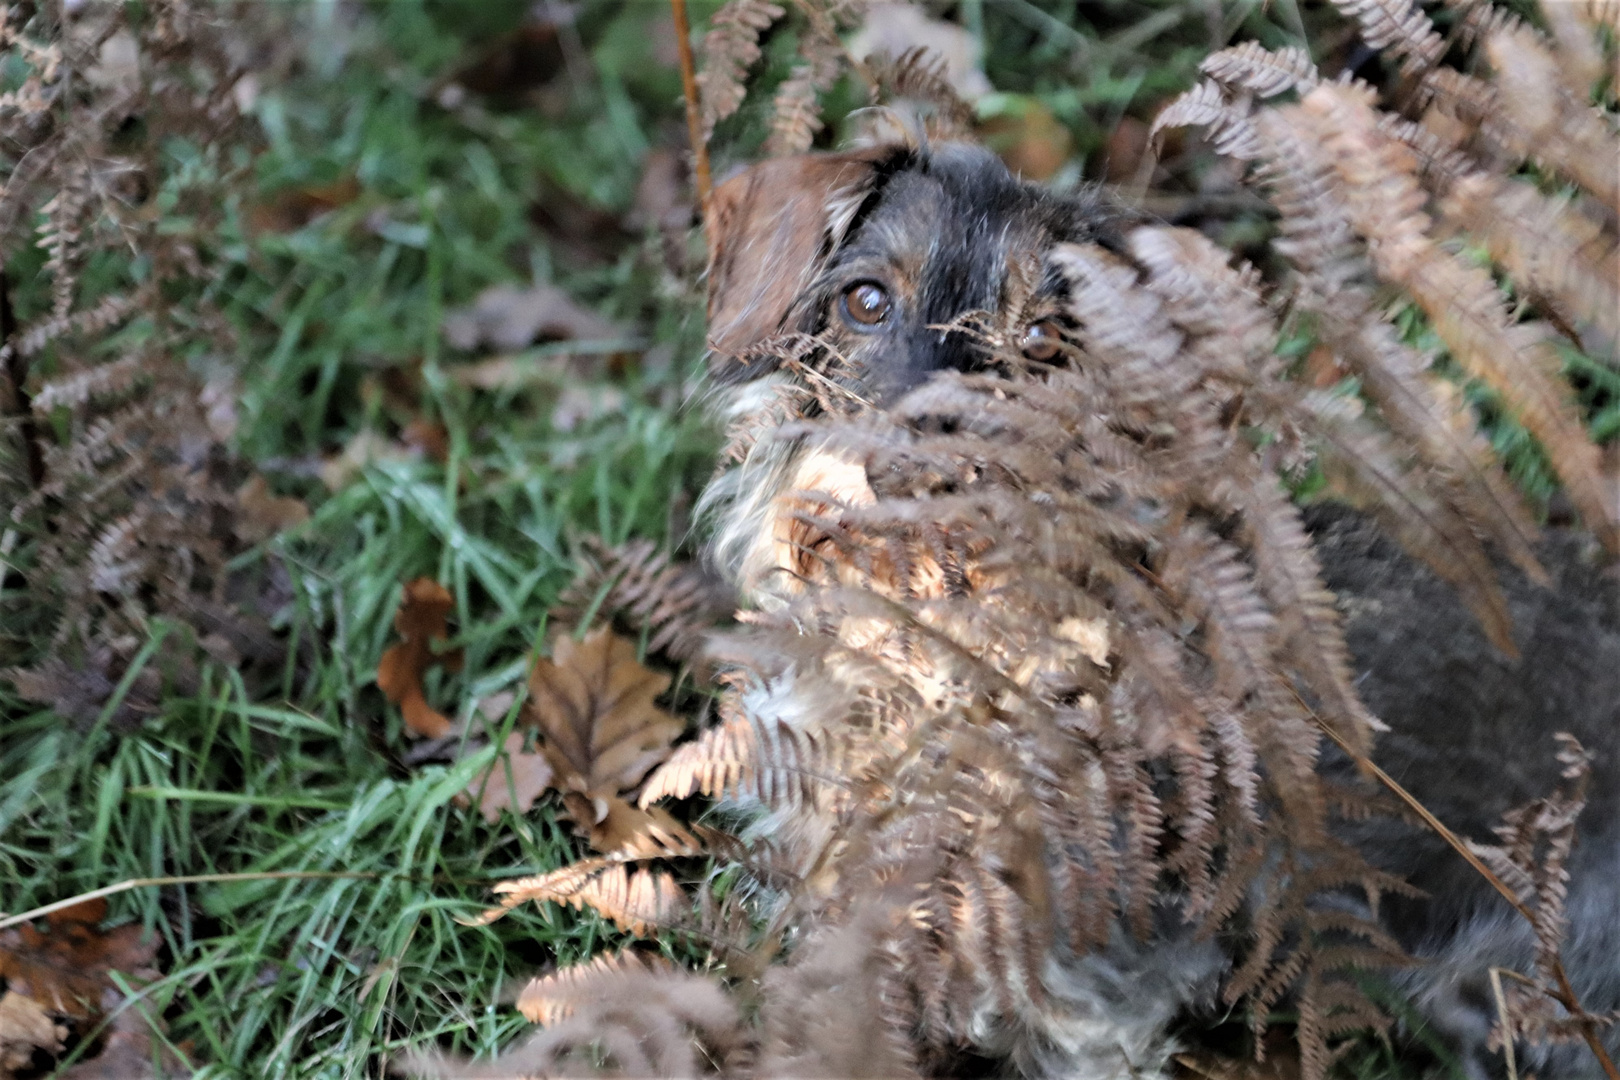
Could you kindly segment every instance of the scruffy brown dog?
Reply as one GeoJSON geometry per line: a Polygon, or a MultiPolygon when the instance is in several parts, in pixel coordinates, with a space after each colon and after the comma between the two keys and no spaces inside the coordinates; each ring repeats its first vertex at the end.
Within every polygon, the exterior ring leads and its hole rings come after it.
{"type": "MultiPolygon", "coordinates": [[[[1129,217],[1094,195],[1060,196],[1015,180],[991,154],[969,146],[927,148],[885,146],[767,161],[726,183],[715,193],[709,315],[716,403],[726,414],[759,416],[783,384],[804,378],[757,345],[786,333],[816,335],[842,358],[845,388],[882,405],[941,370],[971,370],[982,363],[986,341],[1051,360],[1072,327],[1067,282],[1047,255],[1056,243],[1089,242],[1116,249],[1129,217]]],[[[1487,839],[1504,810],[1547,792],[1558,778],[1551,733],[1572,731],[1596,758],[1572,868],[1566,959],[1576,991],[1592,1013],[1620,1009],[1620,600],[1592,545],[1576,534],[1551,535],[1539,551],[1555,583],[1545,590],[1506,570],[1503,581],[1522,655],[1512,660],[1494,650],[1452,591],[1355,513],[1328,508],[1309,515],[1328,585],[1340,595],[1361,696],[1391,729],[1377,748],[1379,762],[1461,835],[1487,839]]],[[[1527,968],[1535,946],[1531,931],[1472,870],[1429,830],[1383,819],[1354,836],[1371,862],[1400,874],[1430,894],[1428,901],[1392,904],[1384,915],[1404,946],[1427,963],[1399,977],[1429,1025],[1452,1046],[1469,1077],[1497,1075],[1502,1058],[1485,1047],[1495,1011],[1490,968],[1527,968]]],[[[1168,924],[1159,938],[1141,943],[1121,933],[1117,945],[1054,972],[1053,994],[1083,1004],[1089,1026],[1059,1054],[1019,1055],[986,1032],[983,1045],[1013,1055],[1025,1073],[1082,1077],[1156,1075],[1167,1064],[1176,1020],[1211,1004],[1229,961],[1218,945],[1168,924]]],[[[752,603],[766,606],[792,583],[806,539],[795,533],[793,491],[818,490],[849,500],[867,488],[862,466],[785,439],[764,439],[704,497],[713,524],[712,559],[752,603]]],[[[1585,1047],[1521,1051],[1519,1062],[1547,1078],[1598,1075],[1585,1047]]]]}

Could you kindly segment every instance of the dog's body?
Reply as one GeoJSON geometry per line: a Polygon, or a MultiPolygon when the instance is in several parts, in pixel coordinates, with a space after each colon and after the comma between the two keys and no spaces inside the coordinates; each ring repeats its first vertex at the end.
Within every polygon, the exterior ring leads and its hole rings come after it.
{"type": "MultiPolygon", "coordinates": [[[[983,150],[951,145],[928,153],[895,146],[768,162],[723,186],[716,195],[710,317],[718,397],[734,412],[753,412],[775,384],[793,379],[751,348],[780,333],[815,334],[843,359],[852,392],[886,403],[940,370],[972,370],[986,341],[1042,361],[1069,327],[1066,283],[1045,257],[1054,243],[1085,242],[1116,248],[1126,217],[1092,197],[1059,197],[1019,182],[983,150]]],[[[1549,590],[1503,574],[1522,655],[1514,661],[1497,653],[1448,587],[1348,511],[1315,511],[1310,518],[1327,582],[1340,596],[1362,697],[1391,728],[1375,755],[1383,766],[1461,835],[1486,839],[1504,810],[1550,791],[1558,776],[1551,734],[1571,730],[1595,756],[1590,798],[1573,862],[1566,957],[1575,988],[1593,1013],[1620,1008],[1620,602],[1592,547],[1573,534],[1549,538],[1541,552],[1555,582],[1549,590]]],[[[989,1028],[969,1033],[984,1051],[1008,1057],[1026,1074],[1094,1077],[1157,1075],[1167,1064],[1176,1017],[1212,1005],[1229,957],[1167,914],[1158,936],[1140,942],[1121,930],[1110,947],[1087,956],[1050,956],[1044,980],[1054,997],[1069,1004],[1073,1023],[1034,1035],[989,1028]]],[[[1469,1076],[1490,1076],[1499,1058],[1484,1045],[1495,1014],[1490,967],[1528,968],[1534,946],[1529,927],[1431,831],[1385,819],[1361,826],[1355,838],[1368,858],[1432,894],[1430,901],[1392,904],[1385,916],[1406,949],[1429,962],[1400,977],[1423,1015],[1456,1050],[1469,1076]]],[[[717,519],[714,559],[754,602],[768,604],[796,558],[780,502],[792,490],[817,489],[845,498],[866,488],[859,467],[802,453],[785,439],[719,480],[706,498],[717,519]]],[[[1596,1075],[1586,1049],[1529,1052],[1544,1077],[1596,1075]]]]}

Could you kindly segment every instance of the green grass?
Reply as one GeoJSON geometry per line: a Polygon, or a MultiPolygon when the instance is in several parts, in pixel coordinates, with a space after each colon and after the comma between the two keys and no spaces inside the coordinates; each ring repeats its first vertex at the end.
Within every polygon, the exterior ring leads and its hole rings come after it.
{"type": "MultiPolygon", "coordinates": [[[[593,916],[524,909],[485,929],[456,923],[486,906],[492,881],[560,866],[580,849],[549,807],[493,825],[452,803],[491,756],[412,768],[401,761],[410,741],[373,682],[403,581],[424,573],[446,583],[457,600],[451,628],[467,659],[460,676],[431,675],[428,692],[441,707],[467,716],[481,697],[521,682],[527,654],[544,641],[548,608],[573,575],[570,540],[581,533],[666,540],[710,471],[717,439],[694,409],[683,409],[701,350],[701,303],[665,279],[653,237],[607,262],[583,266],[555,250],[528,217],[545,183],[615,214],[627,209],[653,131],[680,118],[676,73],[647,61],[649,4],[589,11],[580,30],[598,51],[549,117],[532,108],[459,119],[424,99],[423,88],[484,35],[513,24],[525,5],[473,9],[400,0],[365,11],[343,55],[331,43],[350,32],[316,26],[306,64],[286,85],[266,86],[254,109],[265,142],[241,205],[233,205],[216,299],[241,332],[238,448],[280,491],[304,496],[316,510],[309,524],[238,560],[240,568],[282,567],[286,603],[276,617],[291,647],[283,669],[250,680],[214,667],[197,690],[133,729],[75,730],[0,686],[0,909],[14,913],[130,878],[289,871],[353,876],[139,888],[111,898],[113,921],[138,920],[160,936],[162,978],[138,992],[212,1078],[379,1076],[382,1052],[436,1038],[469,1052],[491,1052],[527,1025],[499,999],[518,975],[590,955],[617,933],[593,916]],[[551,422],[555,383],[502,392],[471,391],[451,377],[460,358],[442,345],[440,318],[490,284],[549,279],[677,362],[595,379],[621,392],[619,409],[561,432],[551,422]],[[364,428],[389,437],[407,417],[375,391],[380,380],[400,377],[419,388],[414,411],[449,431],[449,460],[379,463],[332,495],[314,478],[315,466],[364,428]],[[352,175],[360,185],[355,200],[293,232],[254,234],[246,226],[253,202],[352,175]]],[[[308,8],[302,21],[336,18],[335,8],[308,8]]]]}

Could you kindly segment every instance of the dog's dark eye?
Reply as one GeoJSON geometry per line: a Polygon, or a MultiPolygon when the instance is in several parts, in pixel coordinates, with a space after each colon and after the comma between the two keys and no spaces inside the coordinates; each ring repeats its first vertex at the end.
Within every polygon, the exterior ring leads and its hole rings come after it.
{"type": "Polygon", "coordinates": [[[1052,320],[1041,320],[1027,327],[1020,341],[1020,350],[1026,358],[1040,362],[1048,361],[1058,355],[1063,342],[1060,327],[1052,320]]]}
{"type": "Polygon", "coordinates": [[[848,320],[860,326],[870,327],[882,323],[889,315],[892,305],[888,291],[875,282],[865,281],[850,286],[842,294],[840,303],[841,311],[848,320]]]}

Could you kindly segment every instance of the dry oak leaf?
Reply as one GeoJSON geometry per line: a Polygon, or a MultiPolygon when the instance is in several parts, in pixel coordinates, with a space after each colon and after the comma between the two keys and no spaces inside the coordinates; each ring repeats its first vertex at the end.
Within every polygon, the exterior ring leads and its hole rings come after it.
{"type": "MultiPolygon", "coordinates": [[[[164,1030],[161,1022],[144,1014],[140,1007],[127,1007],[115,1015],[99,1053],[54,1074],[56,1080],[173,1080],[193,1076],[196,1070],[162,1040],[153,1040],[153,1032],[164,1030]]],[[[181,1044],[180,1051],[189,1053],[188,1044],[181,1044]]]]}
{"type": "Polygon", "coordinates": [[[256,474],[235,491],[239,513],[233,526],[239,538],[250,544],[257,544],[284,530],[303,524],[310,519],[309,507],[301,500],[294,497],[274,495],[262,474],[256,474]]]}
{"type": "Polygon", "coordinates": [[[579,304],[565,291],[548,283],[526,287],[504,284],[488,287],[470,305],[445,313],[441,329],[446,342],[467,353],[486,346],[506,353],[524,349],[538,340],[616,340],[629,336],[626,330],[579,304]]]}
{"type": "Polygon", "coordinates": [[[104,933],[96,927],[107,914],[106,900],[92,900],[49,914],[45,933],[26,923],[0,932],[0,977],[5,979],[8,990],[30,996],[48,1012],[84,1021],[103,1012],[105,995],[118,993],[107,973],[116,970],[139,980],[156,974],[150,966],[155,953],[156,938],[148,938],[141,926],[130,924],[104,933]]]}
{"type": "Polygon", "coordinates": [[[669,756],[671,743],[684,730],[684,724],[652,703],[667,688],[671,679],[638,663],[633,645],[604,626],[587,634],[582,642],[564,634],[553,643],[553,660],[537,659],[529,678],[530,694],[524,714],[543,734],[541,748],[554,772],[553,786],[563,793],[564,807],[595,848],[605,852],[619,851],[659,832],[679,835],[680,827],[666,814],[654,815],[630,805],[621,797],[636,787],[650,769],[669,756]]]}
{"type": "Polygon", "coordinates": [[[406,725],[414,733],[432,738],[442,737],[451,731],[450,720],[427,703],[421,681],[423,673],[436,662],[452,672],[459,670],[463,656],[460,649],[435,654],[431,643],[446,639],[446,617],[453,605],[450,592],[430,578],[422,577],[408,583],[394,621],[395,629],[404,640],[385,651],[378,665],[377,682],[389,701],[401,706],[406,725]]]}
{"type": "Polygon", "coordinates": [[[362,188],[356,177],[348,175],[329,183],[283,189],[265,200],[250,207],[247,214],[249,230],[254,233],[287,233],[301,228],[321,215],[354,202],[362,194],[362,188]]]}
{"type": "Polygon", "coordinates": [[[512,732],[507,737],[489,772],[469,785],[469,793],[479,798],[479,809],[488,823],[495,824],[504,809],[519,815],[526,813],[541,794],[551,786],[553,771],[544,753],[524,752],[522,732],[512,732]]]}

